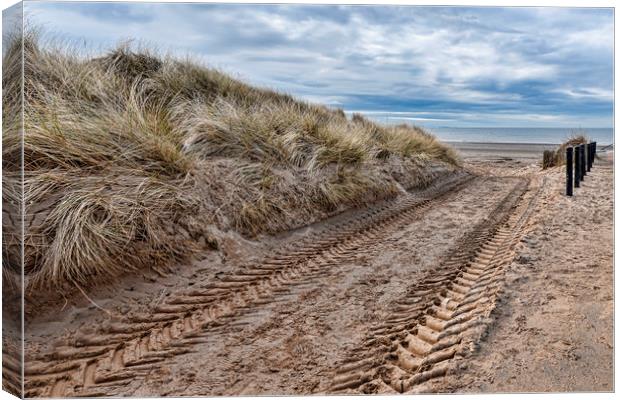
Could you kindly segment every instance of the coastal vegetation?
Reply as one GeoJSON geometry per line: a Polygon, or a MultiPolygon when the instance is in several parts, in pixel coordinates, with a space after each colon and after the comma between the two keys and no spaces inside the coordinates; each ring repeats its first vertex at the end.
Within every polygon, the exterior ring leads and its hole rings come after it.
{"type": "MultiPolygon", "coordinates": [[[[105,281],[128,271],[173,265],[207,248],[217,248],[221,232],[233,232],[247,237],[278,232],[316,221],[341,210],[393,197],[408,189],[425,187],[441,174],[454,170],[458,163],[454,151],[417,126],[382,126],[360,115],[347,116],[342,110],[305,102],[283,93],[249,85],[190,59],[181,59],[123,45],[95,57],[85,56],[64,46],[42,43],[41,34],[34,31],[14,40],[4,55],[3,136],[4,204],[20,204],[22,191],[25,205],[24,262],[27,291],[71,285],[86,286],[105,281]],[[21,90],[23,83],[23,121],[21,90]],[[23,81],[21,72],[23,47],[23,81]]],[[[20,270],[18,217],[5,220],[4,272],[20,270]]]]}
{"type": "Polygon", "coordinates": [[[568,139],[564,142],[555,150],[548,150],[543,153],[543,160],[542,165],[543,169],[545,169],[557,166],[561,166],[566,164],[566,150],[568,147],[579,146],[577,145],[588,143],[587,132],[580,130],[571,133],[568,139]]]}

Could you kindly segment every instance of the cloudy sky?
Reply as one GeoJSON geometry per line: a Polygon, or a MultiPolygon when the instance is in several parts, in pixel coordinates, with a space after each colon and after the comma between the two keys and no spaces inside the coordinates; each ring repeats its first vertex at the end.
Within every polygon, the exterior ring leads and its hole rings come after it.
{"type": "Polygon", "coordinates": [[[23,9],[29,19],[55,35],[98,50],[106,49],[122,40],[135,39],[164,51],[182,54],[192,54],[207,63],[252,83],[278,89],[310,100],[342,108],[348,112],[362,112],[379,120],[406,121],[426,126],[490,127],[611,127],[613,110],[613,9],[420,7],[390,6],[236,5],[153,3],[81,3],[27,2],[23,9]]]}

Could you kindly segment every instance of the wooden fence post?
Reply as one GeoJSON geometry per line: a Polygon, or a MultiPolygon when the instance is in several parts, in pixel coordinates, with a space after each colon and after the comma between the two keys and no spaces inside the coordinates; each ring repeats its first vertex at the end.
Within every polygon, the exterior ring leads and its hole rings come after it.
{"type": "Polygon", "coordinates": [[[575,188],[579,188],[581,179],[580,174],[581,170],[580,161],[580,155],[579,146],[575,146],[574,149],[574,157],[575,161],[574,170],[574,186],[575,188]]]}
{"type": "Polygon", "coordinates": [[[566,150],[566,196],[572,196],[573,194],[573,147],[567,147],[566,150]]]}
{"type": "Polygon", "coordinates": [[[583,166],[585,170],[582,174],[587,175],[590,170],[590,152],[589,154],[590,148],[590,143],[584,143],[583,148],[583,153],[584,159],[583,166]]]}
{"type": "Polygon", "coordinates": [[[583,181],[586,176],[586,145],[582,143],[582,144],[579,145],[579,155],[581,156],[581,160],[579,160],[579,166],[581,167],[581,171],[579,172],[579,176],[583,181]]]}

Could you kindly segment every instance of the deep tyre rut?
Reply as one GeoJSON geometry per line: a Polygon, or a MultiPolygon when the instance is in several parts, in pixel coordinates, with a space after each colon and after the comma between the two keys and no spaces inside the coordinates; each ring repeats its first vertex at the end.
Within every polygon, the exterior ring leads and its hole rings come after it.
{"type": "Polygon", "coordinates": [[[148,375],[152,369],[176,355],[192,352],[194,345],[205,342],[208,335],[233,325],[236,318],[271,301],[276,297],[290,291],[292,287],[308,283],[336,268],[341,264],[376,246],[371,246],[394,231],[399,226],[417,217],[429,207],[440,205],[474,178],[470,176],[459,176],[438,187],[429,189],[420,197],[407,196],[374,209],[353,220],[342,223],[329,231],[316,233],[280,250],[258,263],[241,268],[233,274],[226,275],[218,281],[181,293],[173,294],[149,313],[129,315],[117,318],[94,333],[76,333],[71,341],[51,352],[26,361],[25,375],[26,397],[110,396],[130,381],[148,375]]]}
{"type": "Polygon", "coordinates": [[[7,391],[15,396],[19,396],[22,392],[22,386],[21,375],[22,371],[21,366],[21,350],[16,345],[13,340],[8,340],[4,339],[2,345],[2,380],[3,390],[7,391]]]}
{"type": "Polygon", "coordinates": [[[534,202],[539,196],[538,191],[524,196],[529,183],[527,179],[519,179],[513,190],[499,202],[495,210],[460,241],[444,262],[424,279],[410,288],[402,300],[393,305],[393,312],[390,318],[374,328],[363,344],[353,351],[351,357],[343,361],[327,393],[349,392],[354,393],[397,393],[425,391],[421,384],[450,373],[467,354],[474,349],[476,343],[485,332],[503,284],[505,270],[515,256],[514,249],[526,230],[534,202]]]}

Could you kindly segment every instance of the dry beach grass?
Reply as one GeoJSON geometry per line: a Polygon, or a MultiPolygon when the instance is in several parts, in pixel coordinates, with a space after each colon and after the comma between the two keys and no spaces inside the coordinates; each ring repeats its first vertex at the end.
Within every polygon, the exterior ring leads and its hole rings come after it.
{"type": "MultiPolygon", "coordinates": [[[[41,45],[41,34],[31,30],[24,38],[16,38],[4,56],[4,131],[3,138],[4,204],[19,203],[22,142],[20,135],[20,66],[23,41],[24,59],[24,200],[26,205],[24,263],[28,290],[56,288],[65,285],[86,286],[105,281],[127,271],[164,266],[183,259],[206,247],[217,247],[218,232],[230,230],[246,236],[278,232],[321,219],[332,213],[380,199],[395,197],[405,189],[426,186],[440,174],[454,170],[458,163],[455,153],[417,126],[380,126],[358,115],[348,119],[344,112],[300,101],[275,91],[253,87],[197,63],[121,46],[100,57],[80,57],[76,52],[50,44],[41,45]]],[[[16,224],[5,217],[4,273],[20,264],[16,224]]]]}
{"type": "Polygon", "coordinates": [[[566,149],[569,147],[577,146],[581,144],[585,144],[589,142],[586,132],[578,131],[580,132],[573,132],[568,139],[564,142],[554,151],[545,151],[543,155],[543,161],[542,165],[543,169],[549,168],[551,167],[565,165],[566,163],[566,149]]]}

